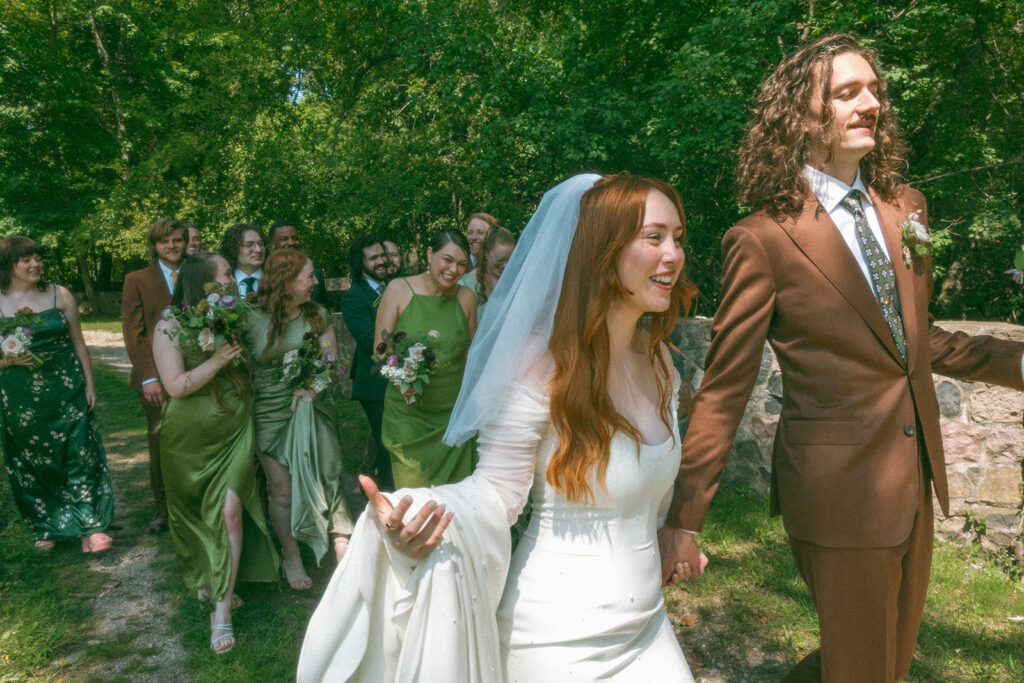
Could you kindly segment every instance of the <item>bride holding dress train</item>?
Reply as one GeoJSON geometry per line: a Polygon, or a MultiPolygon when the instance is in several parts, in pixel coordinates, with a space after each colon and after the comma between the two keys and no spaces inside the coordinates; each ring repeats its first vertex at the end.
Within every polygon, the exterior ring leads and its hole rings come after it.
{"type": "MultiPolygon", "coordinates": [[[[459,444],[478,432],[480,462],[472,475],[458,484],[381,494],[368,479],[363,482],[371,502],[308,628],[299,663],[298,680],[544,681],[556,676],[573,682],[607,678],[693,680],[664,609],[657,532],[666,514],[681,447],[675,408],[679,380],[665,344],[680,311],[688,308],[696,291],[682,273],[684,225],[678,193],[661,181],[623,175],[577,175],[546,193],[489,303],[468,358],[464,383],[445,440],[459,444]],[[532,491],[532,520],[514,555],[510,554],[509,530],[532,491]]],[[[677,565],[673,581],[689,576],[689,568],[677,565]]]]}

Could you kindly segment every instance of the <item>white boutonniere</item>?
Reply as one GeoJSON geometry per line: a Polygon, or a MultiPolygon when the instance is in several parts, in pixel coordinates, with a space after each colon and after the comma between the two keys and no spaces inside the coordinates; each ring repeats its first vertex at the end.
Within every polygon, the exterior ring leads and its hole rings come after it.
{"type": "Polygon", "coordinates": [[[920,216],[918,212],[912,212],[901,225],[903,259],[906,266],[910,267],[914,257],[929,255],[931,244],[931,237],[926,228],[920,221],[920,216]]]}

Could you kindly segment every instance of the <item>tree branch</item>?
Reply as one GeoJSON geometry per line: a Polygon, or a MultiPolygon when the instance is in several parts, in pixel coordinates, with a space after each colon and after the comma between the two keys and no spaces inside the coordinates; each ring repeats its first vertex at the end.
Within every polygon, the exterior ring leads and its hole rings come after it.
{"type": "Polygon", "coordinates": [[[1024,164],[1024,160],[1011,161],[981,166],[968,169],[962,169],[948,172],[922,179],[908,182],[908,185],[913,186],[919,185],[939,179],[956,175],[1004,167],[1024,164]]]}

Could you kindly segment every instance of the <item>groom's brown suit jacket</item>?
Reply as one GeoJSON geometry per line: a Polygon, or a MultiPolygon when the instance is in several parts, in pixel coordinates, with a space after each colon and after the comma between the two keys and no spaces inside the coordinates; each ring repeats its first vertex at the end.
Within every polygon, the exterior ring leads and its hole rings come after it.
{"type": "Polygon", "coordinates": [[[910,533],[921,491],[931,477],[940,506],[948,513],[948,496],[938,409],[931,373],[1022,388],[1020,343],[949,332],[936,327],[927,309],[933,286],[931,257],[916,257],[909,267],[904,265],[900,225],[915,210],[927,225],[926,202],[919,191],[905,187],[897,201],[887,204],[871,193],[894,269],[907,344],[907,361],[902,359],[866,278],[827,213],[811,194],[800,216],[776,220],[761,211],[748,216],[728,231],[723,240],[723,285],[701,387],[693,402],[669,521],[683,529],[700,530],[761,363],[764,341],[769,341],[777,356],[783,379],[782,407],[773,448],[771,479],[771,514],[781,514],[789,535],[820,546],[854,548],[895,547],[910,533]]]}

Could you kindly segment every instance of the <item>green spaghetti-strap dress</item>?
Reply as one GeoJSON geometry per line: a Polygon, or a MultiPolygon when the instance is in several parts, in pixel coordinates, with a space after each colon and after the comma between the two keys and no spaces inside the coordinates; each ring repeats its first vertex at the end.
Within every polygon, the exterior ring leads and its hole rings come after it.
{"type": "Polygon", "coordinates": [[[392,457],[392,466],[396,488],[425,487],[461,481],[472,472],[476,461],[475,440],[470,440],[458,447],[451,447],[442,442],[463,378],[466,353],[471,340],[466,316],[456,294],[445,296],[420,295],[413,292],[412,298],[396,324],[396,332],[405,332],[410,340],[423,342],[433,349],[437,359],[434,369],[417,400],[409,405],[395,386],[389,384],[385,396],[382,430],[382,441],[392,457]],[[427,336],[432,330],[441,334],[436,341],[427,336]]]}
{"type": "MultiPolygon", "coordinates": [[[[333,403],[329,396],[322,396],[313,401],[298,400],[292,412],[294,386],[282,378],[282,360],[285,353],[300,346],[310,326],[301,314],[287,323],[282,333],[270,347],[266,341],[271,318],[264,311],[256,309],[250,317],[242,342],[252,353],[255,391],[253,414],[255,422],[257,447],[289,470],[292,482],[291,525],[294,538],[312,549],[319,564],[329,546],[329,534],[349,535],[354,527],[346,498],[347,492],[354,492],[356,484],[344,470],[333,403]]],[[[321,307],[320,313],[324,327],[331,325],[330,314],[321,307]]]]}

